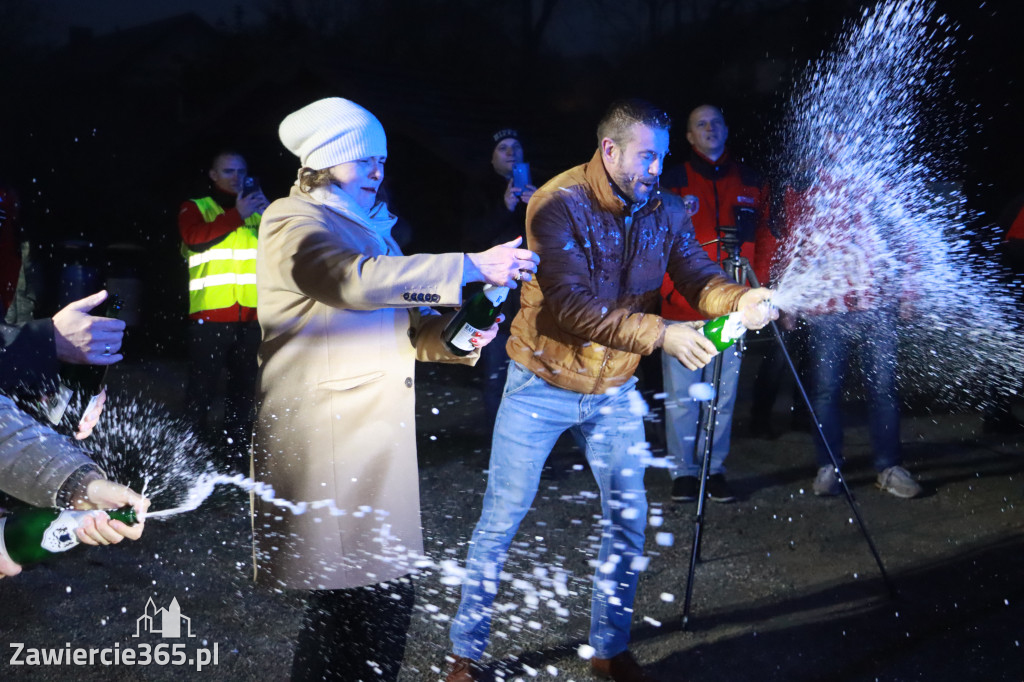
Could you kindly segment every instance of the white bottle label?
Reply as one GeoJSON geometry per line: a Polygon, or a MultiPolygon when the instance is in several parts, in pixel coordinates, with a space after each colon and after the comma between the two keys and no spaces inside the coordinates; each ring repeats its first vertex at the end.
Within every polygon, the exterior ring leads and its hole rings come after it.
{"type": "Polygon", "coordinates": [[[58,384],[55,393],[49,396],[44,400],[43,405],[44,412],[50,423],[56,425],[60,424],[62,418],[73,396],[73,390],[62,384],[58,384]]]}
{"type": "Polygon", "coordinates": [[[482,331],[468,324],[463,324],[462,328],[451,338],[450,343],[454,346],[464,351],[471,352],[477,348],[471,342],[473,335],[482,331]]]}
{"type": "Polygon", "coordinates": [[[738,339],[745,334],[747,330],[742,320],[742,313],[738,312],[734,312],[729,315],[722,328],[721,336],[722,342],[730,342],[738,339]]]}
{"type": "Polygon", "coordinates": [[[56,553],[67,551],[80,543],[75,531],[79,526],[80,514],[73,511],[63,511],[57,518],[53,520],[44,533],[41,542],[41,547],[49,552],[56,553]]]}

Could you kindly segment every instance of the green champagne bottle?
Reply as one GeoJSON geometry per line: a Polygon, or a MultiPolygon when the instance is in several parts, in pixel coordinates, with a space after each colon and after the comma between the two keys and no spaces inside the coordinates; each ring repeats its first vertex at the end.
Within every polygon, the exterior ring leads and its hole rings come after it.
{"type": "MultiPolygon", "coordinates": [[[[7,555],[15,562],[23,565],[38,562],[77,546],[80,542],[75,531],[89,515],[96,514],[99,510],[67,510],[44,508],[25,508],[0,517],[0,555],[7,555]]],[[[109,517],[133,526],[138,520],[134,507],[129,506],[113,510],[104,510],[109,517]]]]}
{"type": "Polygon", "coordinates": [[[719,351],[723,351],[731,346],[743,336],[747,330],[742,321],[742,312],[735,312],[716,318],[708,322],[701,328],[705,337],[711,340],[719,351]]]}
{"type": "Polygon", "coordinates": [[[503,286],[485,285],[482,290],[473,296],[458,312],[443,330],[441,337],[448,351],[457,356],[464,356],[469,354],[476,348],[470,343],[474,333],[487,329],[493,325],[509,292],[509,288],[503,286]]]}

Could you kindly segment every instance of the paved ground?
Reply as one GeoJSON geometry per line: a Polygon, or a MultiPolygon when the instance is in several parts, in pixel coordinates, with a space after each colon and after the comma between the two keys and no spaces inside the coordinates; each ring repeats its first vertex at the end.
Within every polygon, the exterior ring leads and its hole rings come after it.
{"type": "MultiPolygon", "coordinates": [[[[812,436],[792,431],[773,441],[743,438],[744,423],[736,426],[730,476],[743,498],[732,505],[708,504],[703,530],[702,560],[695,574],[690,624],[680,627],[696,507],[668,502],[669,480],[662,470],[647,472],[653,515],[663,520],[648,536],[649,568],[640,582],[633,636],[637,658],[665,680],[1024,681],[1024,517],[1024,457],[1017,442],[982,437],[976,413],[907,416],[902,433],[908,467],[919,475],[928,492],[921,500],[901,501],[873,489],[865,430],[852,409],[847,472],[862,515],[898,594],[892,599],[844,498],[820,499],[810,494],[812,436]]],[[[286,680],[301,607],[298,597],[255,589],[248,581],[249,557],[244,497],[222,488],[197,511],[150,524],[142,541],[114,548],[77,550],[61,560],[0,583],[0,680],[286,680]],[[197,673],[193,666],[20,666],[10,663],[17,642],[29,649],[83,647],[141,650],[172,642],[185,647],[160,651],[187,659],[217,645],[218,662],[197,673]],[[196,637],[171,640],[136,632],[150,597],[158,609],[176,600],[196,637]]],[[[534,510],[525,522],[507,569],[519,580],[506,586],[487,666],[498,680],[591,680],[577,649],[587,639],[590,562],[596,555],[596,485],[576,451],[567,444],[553,454],[534,510]]],[[[457,595],[441,566],[462,559],[483,492],[488,441],[480,432],[479,394],[458,369],[422,373],[419,380],[422,490],[427,551],[437,564],[418,577],[418,602],[402,677],[404,681],[438,680],[457,595]]],[[[144,395],[174,411],[180,398],[181,365],[164,363],[121,367],[119,391],[144,395]]]]}

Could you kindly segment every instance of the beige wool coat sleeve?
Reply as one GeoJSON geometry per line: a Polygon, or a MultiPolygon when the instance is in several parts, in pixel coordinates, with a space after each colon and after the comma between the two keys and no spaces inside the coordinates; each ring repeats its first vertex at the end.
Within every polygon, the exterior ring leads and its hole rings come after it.
{"type": "Polygon", "coordinates": [[[260,229],[257,261],[258,313],[263,334],[257,383],[257,415],[251,467],[256,480],[271,485],[277,497],[308,505],[301,514],[256,497],[252,505],[256,580],[278,588],[341,589],[378,583],[410,573],[423,552],[415,439],[414,367],[416,360],[475,363],[478,352],[463,358],[448,354],[439,338],[446,319],[423,305],[460,305],[463,253],[403,256],[394,241],[313,202],[295,188],[290,197],[274,202],[264,215],[260,229]]]}

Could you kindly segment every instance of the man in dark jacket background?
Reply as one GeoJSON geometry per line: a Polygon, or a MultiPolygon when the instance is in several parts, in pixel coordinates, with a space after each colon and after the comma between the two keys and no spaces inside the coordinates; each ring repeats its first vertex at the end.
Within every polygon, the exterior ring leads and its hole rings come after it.
{"type": "MultiPolygon", "coordinates": [[[[484,170],[466,192],[463,210],[463,250],[471,253],[480,252],[523,236],[525,232],[526,207],[537,188],[528,181],[521,187],[516,186],[515,166],[524,163],[524,151],[519,131],[514,128],[501,128],[490,135],[490,163],[493,173],[484,170]]],[[[487,417],[487,430],[493,426],[505,380],[508,357],[506,349],[511,321],[519,310],[520,289],[511,289],[501,311],[505,318],[494,341],[483,348],[476,370],[482,377],[483,400],[487,417]]],[[[464,288],[463,301],[467,300],[482,288],[482,284],[474,283],[464,288]]]]}

